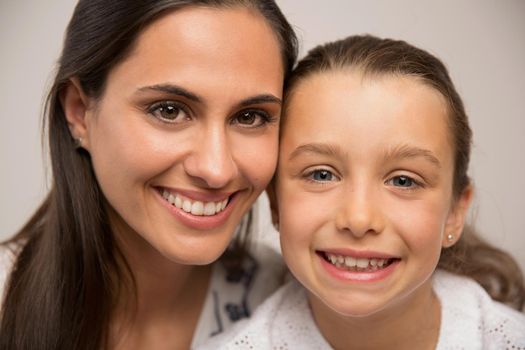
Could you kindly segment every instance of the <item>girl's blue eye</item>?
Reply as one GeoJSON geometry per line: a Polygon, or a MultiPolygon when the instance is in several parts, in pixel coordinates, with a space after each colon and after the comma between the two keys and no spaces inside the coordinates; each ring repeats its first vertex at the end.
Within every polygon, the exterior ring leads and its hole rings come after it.
{"type": "Polygon", "coordinates": [[[407,176],[396,176],[390,180],[393,186],[400,187],[409,188],[413,187],[417,185],[415,181],[411,178],[407,176]]]}
{"type": "Polygon", "coordinates": [[[234,116],[233,121],[234,124],[238,124],[242,127],[255,128],[263,126],[273,119],[265,112],[261,110],[244,110],[234,116]]]}
{"type": "Polygon", "coordinates": [[[161,102],[155,104],[150,107],[148,112],[161,121],[168,123],[178,123],[190,119],[189,115],[183,107],[176,103],[172,102],[161,102]]]}
{"type": "Polygon", "coordinates": [[[319,182],[327,182],[336,180],[336,178],[334,174],[330,171],[325,169],[317,169],[319,170],[314,170],[308,174],[308,178],[309,178],[314,181],[319,182]]]}

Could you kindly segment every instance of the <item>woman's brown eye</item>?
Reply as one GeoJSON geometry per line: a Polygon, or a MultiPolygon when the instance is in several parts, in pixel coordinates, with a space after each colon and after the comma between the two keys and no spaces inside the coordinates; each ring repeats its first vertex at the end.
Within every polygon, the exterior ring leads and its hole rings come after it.
{"type": "Polygon", "coordinates": [[[243,127],[249,127],[254,128],[263,126],[272,120],[267,113],[261,110],[246,110],[237,114],[234,119],[233,122],[243,127]]]}
{"type": "Polygon", "coordinates": [[[153,105],[148,112],[161,121],[169,123],[175,123],[184,121],[189,119],[189,114],[181,107],[176,104],[172,103],[165,102],[161,102],[153,105]]]}
{"type": "Polygon", "coordinates": [[[249,125],[253,124],[257,117],[254,112],[244,112],[238,117],[239,123],[249,125]]]}

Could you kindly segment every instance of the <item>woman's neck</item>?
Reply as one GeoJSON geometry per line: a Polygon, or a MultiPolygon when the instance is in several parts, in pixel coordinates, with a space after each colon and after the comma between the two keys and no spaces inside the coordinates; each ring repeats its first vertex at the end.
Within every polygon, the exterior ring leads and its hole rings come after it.
{"type": "Polygon", "coordinates": [[[440,321],[441,314],[439,301],[432,289],[430,279],[415,292],[400,303],[369,316],[361,317],[348,317],[336,313],[311,294],[309,293],[310,302],[316,323],[321,333],[334,349],[435,349],[439,337],[440,321]]]}
{"type": "Polygon", "coordinates": [[[196,266],[179,264],[169,260],[161,254],[138,235],[125,235],[119,234],[117,239],[117,243],[124,259],[133,277],[136,290],[131,289],[126,285],[121,285],[117,304],[110,322],[110,349],[134,349],[151,348],[158,349],[189,348],[196,327],[206,298],[211,272],[211,266],[196,266]]]}

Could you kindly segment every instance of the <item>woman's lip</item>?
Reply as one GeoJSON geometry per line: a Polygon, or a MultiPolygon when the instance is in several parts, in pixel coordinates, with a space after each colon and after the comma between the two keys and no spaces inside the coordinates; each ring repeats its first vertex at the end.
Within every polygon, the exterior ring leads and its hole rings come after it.
{"type": "Polygon", "coordinates": [[[177,220],[187,227],[198,230],[211,230],[221,226],[226,223],[226,222],[232,213],[237,203],[238,197],[237,192],[230,196],[227,206],[220,212],[214,215],[209,216],[201,215],[203,216],[196,215],[186,212],[181,208],[178,208],[167,201],[163,198],[157,187],[153,191],[160,202],[177,220]]]}
{"type": "Polygon", "coordinates": [[[352,271],[342,268],[336,266],[325,260],[321,254],[316,254],[321,266],[322,270],[326,271],[329,276],[343,282],[367,282],[365,283],[377,282],[385,279],[392,274],[399,265],[401,260],[396,259],[384,268],[373,271],[352,271]]]}
{"type": "Polygon", "coordinates": [[[319,249],[315,251],[320,253],[336,255],[349,256],[357,258],[366,258],[370,259],[374,258],[379,259],[398,259],[401,257],[384,252],[380,252],[369,250],[357,250],[345,248],[336,248],[332,249],[319,249]]]}
{"type": "Polygon", "coordinates": [[[193,201],[212,202],[220,202],[228,198],[237,192],[206,192],[190,190],[180,189],[162,186],[159,186],[155,188],[161,193],[165,190],[173,194],[178,194],[188,199],[193,201]]]}

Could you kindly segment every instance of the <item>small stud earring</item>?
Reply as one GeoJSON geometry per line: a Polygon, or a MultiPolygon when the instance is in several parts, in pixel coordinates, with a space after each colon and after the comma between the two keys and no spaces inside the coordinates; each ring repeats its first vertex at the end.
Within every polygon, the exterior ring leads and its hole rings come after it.
{"type": "Polygon", "coordinates": [[[77,149],[82,147],[82,142],[84,140],[80,137],[76,138],[74,138],[75,149],[76,147],[77,149]]]}
{"type": "Polygon", "coordinates": [[[450,234],[448,234],[447,237],[446,236],[448,242],[452,242],[454,239],[454,235],[450,234]]]}

